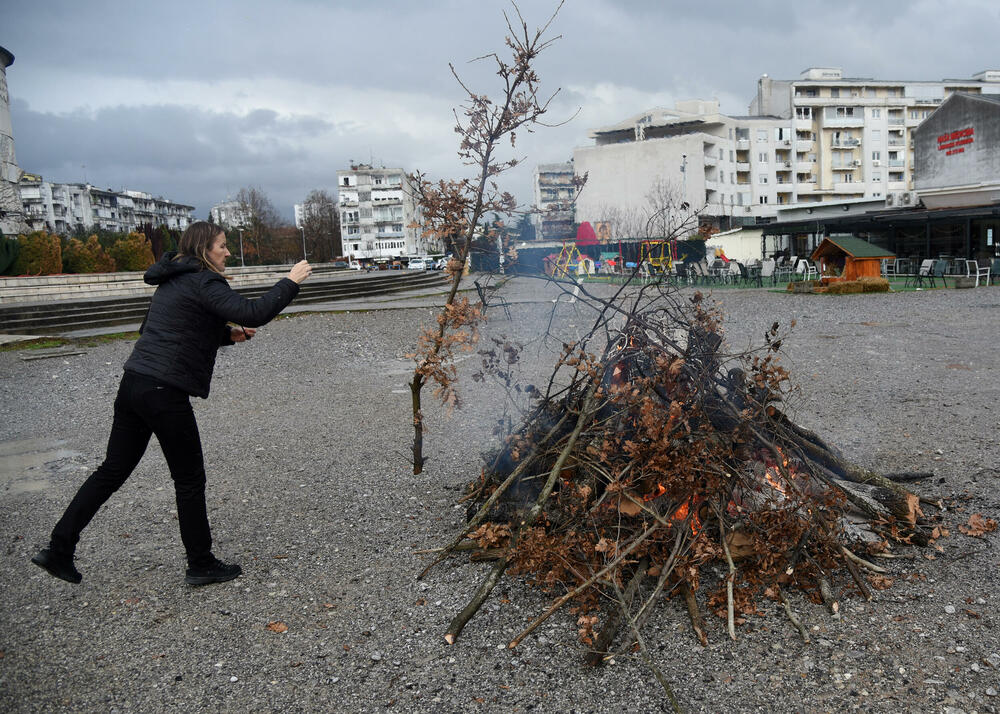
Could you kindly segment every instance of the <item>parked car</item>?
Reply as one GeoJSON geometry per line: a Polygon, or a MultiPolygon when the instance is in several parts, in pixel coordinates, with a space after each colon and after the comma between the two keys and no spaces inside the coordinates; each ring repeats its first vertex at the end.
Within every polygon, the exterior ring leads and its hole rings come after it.
{"type": "Polygon", "coordinates": [[[428,262],[421,258],[416,258],[410,260],[407,266],[408,270],[428,270],[428,262]]]}
{"type": "Polygon", "coordinates": [[[348,266],[347,261],[340,260],[336,260],[332,262],[332,268],[347,268],[348,266]]]}
{"type": "Polygon", "coordinates": [[[351,260],[348,266],[350,270],[357,270],[359,271],[363,269],[363,267],[360,262],[351,260]]]}

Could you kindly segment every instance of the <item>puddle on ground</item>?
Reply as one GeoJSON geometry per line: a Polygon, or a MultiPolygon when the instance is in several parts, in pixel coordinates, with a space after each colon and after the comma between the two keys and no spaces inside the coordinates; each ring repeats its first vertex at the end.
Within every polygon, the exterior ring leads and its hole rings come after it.
{"type": "Polygon", "coordinates": [[[0,442],[0,490],[8,494],[19,494],[43,491],[50,485],[48,476],[56,473],[68,471],[80,471],[86,468],[77,460],[81,453],[65,448],[66,441],[57,439],[35,438],[0,442]]]}

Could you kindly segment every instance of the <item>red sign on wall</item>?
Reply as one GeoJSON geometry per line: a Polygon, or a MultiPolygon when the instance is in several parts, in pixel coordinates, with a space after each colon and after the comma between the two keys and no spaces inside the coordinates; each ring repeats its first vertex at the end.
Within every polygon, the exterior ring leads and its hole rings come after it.
{"type": "Polygon", "coordinates": [[[947,155],[951,155],[965,152],[965,146],[974,142],[974,127],[970,127],[950,132],[945,132],[937,137],[937,149],[940,151],[945,151],[947,155]]]}

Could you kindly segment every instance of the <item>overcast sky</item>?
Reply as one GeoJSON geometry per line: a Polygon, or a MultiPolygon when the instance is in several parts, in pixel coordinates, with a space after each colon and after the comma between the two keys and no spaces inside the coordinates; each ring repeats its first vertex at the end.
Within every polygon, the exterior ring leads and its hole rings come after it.
{"type": "MultiPolygon", "coordinates": [[[[504,48],[506,1],[496,0],[388,0],[347,2],[315,0],[225,0],[122,3],[102,0],[7,0],[0,11],[0,43],[17,57],[7,72],[17,157],[21,168],[57,182],[87,181],[100,187],[139,189],[196,207],[197,218],[244,186],[261,186],[285,218],[312,188],[335,191],[336,173],[352,160],[427,172],[440,179],[468,174],[457,161],[452,111],[464,98],[447,67],[451,61],[479,93],[497,95],[497,80],[483,63],[469,64],[470,59],[504,48]]],[[[842,66],[845,76],[890,79],[968,78],[982,69],[1000,69],[1000,4],[994,0],[838,0],[757,0],[750,2],[623,0],[567,0],[551,28],[560,38],[536,64],[543,92],[560,90],[547,115],[552,123],[579,113],[569,124],[520,137],[515,153],[526,161],[502,181],[521,203],[531,203],[530,174],[534,164],[569,160],[573,147],[588,144],[587,132],[652,107],[690,98],[719,99],[724,113],[745,114],[760,74],[788,80],[810,66],[842,66]]],[[[558,4],[549,0],[523,0],[518,6],[531,27],[544,23],[558,4]]]]}

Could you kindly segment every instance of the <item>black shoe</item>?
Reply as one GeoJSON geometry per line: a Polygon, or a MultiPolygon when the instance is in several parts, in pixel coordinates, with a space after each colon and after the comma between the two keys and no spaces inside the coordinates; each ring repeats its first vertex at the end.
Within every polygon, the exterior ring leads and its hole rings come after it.
{"type": "Polygon", "coordinates": [[[242,574],[242,568],[237,564],[230,564],[216,559],[211,565],[195,568],[189,567],[186,572],[185,582],[190,585],[204,585],[228,581],[234,579],[242,574]]]}
{"type": "Polygon", "coordinates": [[[76,569],[73,564],[72,556],[65,556],[56,554],[48,549],[42,549],[40,552],[31,558],[31,562],[42,568],[55,577],[70,583],[77,584],[81,582],[82,576],[76,569]]]}

